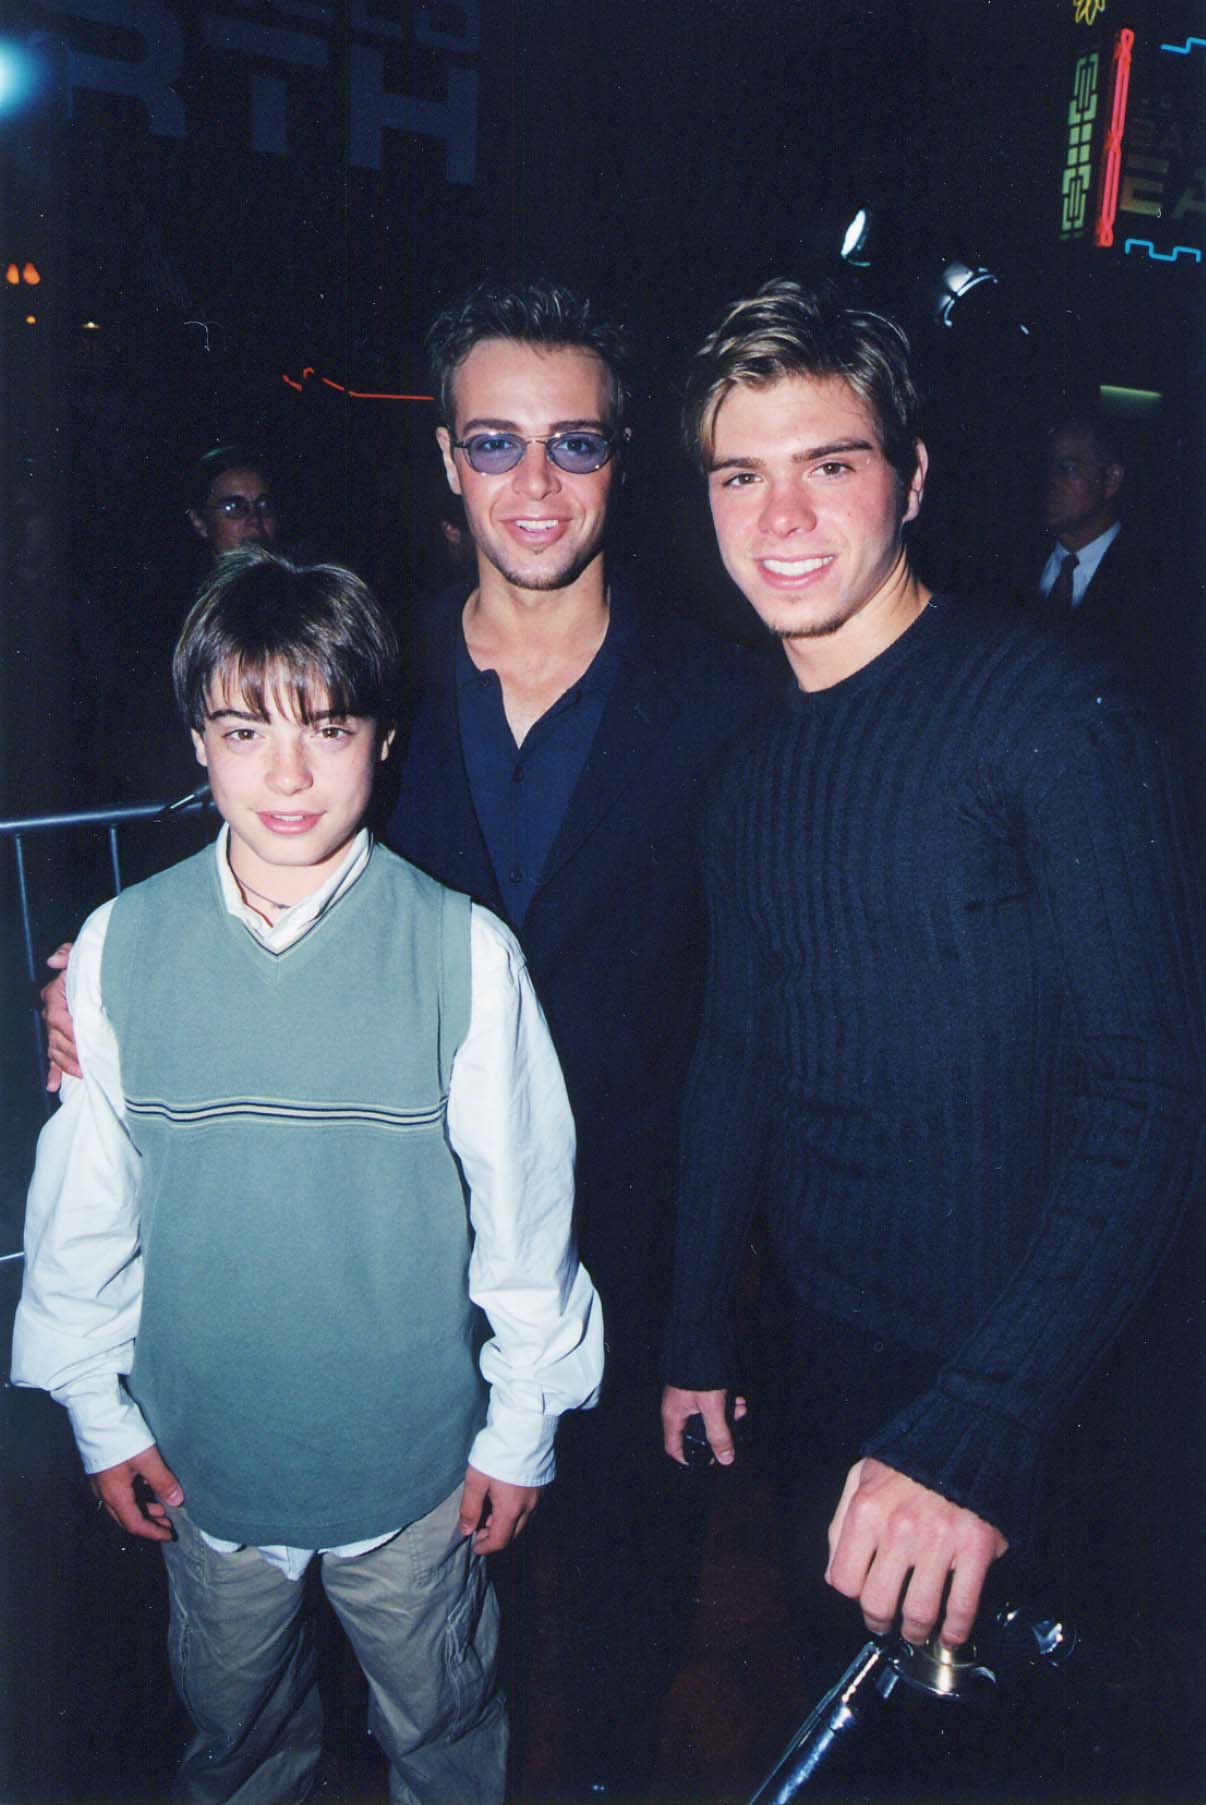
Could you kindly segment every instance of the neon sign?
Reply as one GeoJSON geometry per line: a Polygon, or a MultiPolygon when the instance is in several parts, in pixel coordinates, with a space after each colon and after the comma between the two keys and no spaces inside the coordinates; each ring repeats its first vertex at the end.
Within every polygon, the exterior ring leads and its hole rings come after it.
{"type": "Polygon", "coordinates": [[[1188,56],[1192,48],[1196,47],[1206,49],[1206,39],[1200,37],[1192,36],[1187,38],[1184,45],[1178,45],[1171,43],[1164,43],[1159,46],[1161,51],[1177,55],[1188,56]]]}
{"type": "Polygon", "coordinates": [[[1091,25],[1105,9],[1107,0],[1075,0],[1074,13],[1074,23],[1091,25]]]}
{"type": "Polygon", "coordinates": [[[1069,134],[1066,160],[1062,183],[1061,237],[1068,238],[1081,233],[1085,224],[1092,181],[1092,137],[1098,110],[1098,89],[1099,53],[1093,50],[1078,57],[1074,71],[1073,94],[1068,111],[1069,134]]]}
{"type": "Polygon", "coordinates": [[[1114,242],[1114,224],[1117,212],[1123,138],[1125,129],[1135,33],[1130,28],[1123,28],[1116,34],[1112,60],[1111,104],[1103,151],[1095,242],[1098,247],[1111,247],[1114,242]]]}
{"type": "MultiPolygon", "coordinates": [[[[414,394],[390,392],[356,391],[326,376],[317,376],[317,380],[324,386],[345,395],[350,399],[415,402],[431,402],[435,397],[429,394],[414,394]]],[[[310,378],[317,375],[313,366],[307,366],[302,369],[300,381],[282,372],[282,382],[298,393],[303,393],[310,378]]]]}
{"type": "Polygon", "coordinates": [[[1169,263],[1175,262],[1183,255],[1199,263],[1202,261],[1202,251],[1195,247],[1178,245],[1168,252],[1162,252],[1156,249],[1152,241],[1133,238],[1126,238],[1124,245],[1124,254],[1130,254],[1132,250],[1145,251],[1149,259],[1169,263]]]}

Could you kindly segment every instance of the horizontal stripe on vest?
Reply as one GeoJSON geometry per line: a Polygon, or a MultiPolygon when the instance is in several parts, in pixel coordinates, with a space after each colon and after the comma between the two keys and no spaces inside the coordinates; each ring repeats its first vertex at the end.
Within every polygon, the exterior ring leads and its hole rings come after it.
{"type": "Polygon", "coordinates": [[[144,1119],[158,1118],[182,1126],[198,1126],[219,1120],[242,1119],[277,1120],[321,1126],[328,1125],[360,1124],[404,1132],[439,1125],[446,1115],[447,1092],[434,1105],[413,1109],[392,1109],[380,1106],[286,1101],[259,1097],[206,1099],[192,1104],[175,1103],[163,1098],[125,1098],[128,1115],[144,1119]]]}

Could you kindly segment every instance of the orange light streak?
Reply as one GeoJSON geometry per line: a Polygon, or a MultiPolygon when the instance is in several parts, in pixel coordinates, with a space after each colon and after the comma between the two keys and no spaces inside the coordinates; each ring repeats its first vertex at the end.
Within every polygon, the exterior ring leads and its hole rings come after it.
{"type": "MultiPolygon", "coordinates": [[[[318,380],[325,386],[352,399],[410,402],[428,402],[434,400],[434,395],[379,391],[361,391],[350,388],[326,376],[318,376],[318,380]]],[[[318,375],[313,366],[307,366],[302,369],[300,381],[282,372],[282,380],[296,392],[301,393],[309,379],[318,375]]]]}
{"type": "Polygon", "coordinates": [[[1112,58],[1112,82],[1110,118],[1104,140],[1097,216],[1094,238],[1096,246],[1108,248],[1114,244],[1114,227],[1117,210],[1123,139],[1125,131],[1135,32],[1128,28],[1121,28],[1116,35],[1112,58]]]}

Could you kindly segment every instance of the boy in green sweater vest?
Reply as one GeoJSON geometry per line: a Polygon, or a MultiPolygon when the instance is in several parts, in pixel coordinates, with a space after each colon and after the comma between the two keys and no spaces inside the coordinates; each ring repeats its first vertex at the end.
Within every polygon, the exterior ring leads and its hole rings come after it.
{"type": "Polygon", "coordinates": [[[601,1372],[601,1313],[571,1238],[573,1129],[560,1072],[516,942],[492,917],[373,843],[362,822],[392,737],[395,637],[365,585],[336,566],[298,567],[262,550],[224,559],[189,613],[173,660],[176,696],[224,823],[215,847],[128,891],[89,918],[73,951],[67,982],[83,1070],[41,1137],[27,1214],[25,1284],[14,1336],[13,1377],[64,1402],[97,1498],[125,1532],[162,1542],[168,1566],[172,1676],[196,1726],[172,1795],[183,1805],[282,1805],[308,1795],[321,1747],[321,1716],[302,1576],[312,1559],[368,1678],[372,1729],[388,1754],[395,1805],[465,1805],[503,1799],[507,1718],[497,1686],[496,1609],[482,1558],[519,1534],[550,1477],[557,1415],[592,1402],[601,1372]]]}

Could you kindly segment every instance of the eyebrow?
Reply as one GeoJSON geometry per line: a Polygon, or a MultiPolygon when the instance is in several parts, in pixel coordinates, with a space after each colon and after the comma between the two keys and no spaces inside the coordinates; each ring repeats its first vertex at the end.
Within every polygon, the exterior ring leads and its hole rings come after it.
{"type": "MultiPolygon", "coordinates": [[[[873,442],[862,439],[848,439],[808,448],[792,454],[792,462],[800,464],[813,462],[839,454],[860,451],[876,452],[881,448],[873,442]]],[[[716,471],[734,468],[762,469],[767,461],[759,457],[739,455],[710,462],[709,471],[716,471]]]]}
{"type": "MultiPolygon", "coordinates": [[[[460,430],[460,436],[464,437],[471,431],[503,431],[526,437],[516,422],[500,418],[480,417],[468,420],[460,430]]],[[[561,420],[551,424],[548,436],[575,430],[589,430],[604,433],[611,431],[611,424],[596,418],[561,420]]]]}

